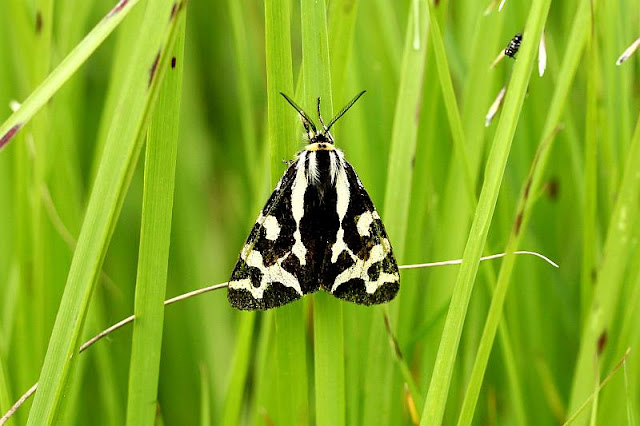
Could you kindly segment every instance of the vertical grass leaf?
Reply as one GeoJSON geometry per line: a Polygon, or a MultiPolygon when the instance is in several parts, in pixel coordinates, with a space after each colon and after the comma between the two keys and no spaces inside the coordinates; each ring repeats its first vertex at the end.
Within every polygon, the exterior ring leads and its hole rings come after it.
{"type": "MultiPolygon", "coordinates": [[[[612,322],[615,317],[623,282],[622,275],[631,259],[628,255],[632,242],[632,236],[637,223],[632,219],[638,216],[638,197],[640,193],[640,174],[637,165],[640,160],[640,116],[639,116],[627,157],[627,162],[612,215],[610,219],[604,249],[604,257],[598,273],[591,307],[582,331],[581,344],[573,380],[569,412],[574,412],[586,400],[593,389],[593,382],[597,366],[594,362],[595,353],[602,352],[601,346],[608,333],[613,333],[612,322]]],[[[579,424],[586,424],[586,419],[583,415],[578,421],[579,424]]]]}
{"type": "Polygon", "coordinates": [[[164,317],[164,308],[171,230],[180,109],[182,74],[184,59],[183,49],[186,13],[179,16],[178,37],[175,45],[168,46],[171,57],[170,70],[162,83],[158,100],[155,105],[147,134],[141,228],[135,298],[133,336],[129,374],[127,414],[127,425],[152,426],[155,420],[164,317]]]}
{"type": "MultiPolygon", "coordinates": [[[[267,82],[269,147],[271,154],[271,182],[273,187],[284,171],[284,160],[290,159],[297,148],[296,140],[293,135],[292,117],[296,114],[281,97],[279,92],[291,93],[293,89],[293,79],[290,30],[290,12],[291,6],[289,0],[269,1],[265,2],[265,15],[267,82]]],[[[275,321],[276,368],[267,370],[268,376],[275,376],[276,386],[279,395],[287,395],[287,398],[278,398],[276,424],[308,424],[309,412],[306,359],[306,345],[303,321],[303,301],[298,302],[278,308],[274,313],[275,321]]]]}

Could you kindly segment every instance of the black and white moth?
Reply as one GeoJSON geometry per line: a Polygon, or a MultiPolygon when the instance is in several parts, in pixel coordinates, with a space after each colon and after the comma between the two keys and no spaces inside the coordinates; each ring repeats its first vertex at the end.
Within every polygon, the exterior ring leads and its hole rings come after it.
{"type": "Polygon", "coordinates": [[[277,307],[294,301],[309,293],[322,289],[341,299],[365,305],[384,303],[393,299],[399,290],[399,271],[384,226],[369,196],[352,166],[345,160],[343,152],[335,147],[330,129],[365,92],[356,95],[326,126],[320,114],[320,98],[318,98],[318,117],[322,128],[318,131],[315,124],[299,106],[283,93],[282,95],[300,115],[309,142],[287,169],[259,215],[241,251],[228,285],[228,300],[233,307],[244,310],[263,310],[277,307]]]}

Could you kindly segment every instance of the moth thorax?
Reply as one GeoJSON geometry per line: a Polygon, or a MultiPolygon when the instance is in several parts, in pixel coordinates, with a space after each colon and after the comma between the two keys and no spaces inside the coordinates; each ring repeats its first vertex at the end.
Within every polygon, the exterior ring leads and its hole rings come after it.
{"type": "Polygon", "coordinates": [[[309,144],[304,148],[308,151],[331,151],[335,149],[334,145],[330,142],[326,141],[311,141],[313,142],[309,144]]]}
{"type": "Polygon", "coordinates": [[[330,144],[326,147],[315,147],[309,148],[313,145],[321,145],[321,143],[316,144],[312,144],[307,147],[305,162],[305,166],[308,184],[318,186],[331,185],[335,184],[337,174],[341,163],[338,155],[338,151],[330,144]]]}

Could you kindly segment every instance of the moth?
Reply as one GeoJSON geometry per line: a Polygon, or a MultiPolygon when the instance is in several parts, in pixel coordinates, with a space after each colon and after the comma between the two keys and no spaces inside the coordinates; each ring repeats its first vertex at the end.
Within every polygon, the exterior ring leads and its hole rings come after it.
{"type": "Polygon", "coordinates": [[[516,33],[505,49],[504,52],[505,55],[514,59],[515,59],[515,56],[519,49],[522,41],[522,34],[520,33],[516,33]]]}
{"type": "Polygon", "coordinates": [[[242,249],[228,284],[228,300],[233,307],[243,310],[265,310],[281,306],[321,289],[343,300],[365,305],[384,303],[393,299],[399,290],[399,271],[388,237],[380,217],[354,169],[345,159],[343,152],[335,146],[330,129],[354,104],[366,91],[357,94],[326,126],[320,113],[320,97],[317,101],[320,129],[299,106],[285,94],[280,93],[298,113],[306,131],[307,144],[290,164],[260,213],[242,249]]]}

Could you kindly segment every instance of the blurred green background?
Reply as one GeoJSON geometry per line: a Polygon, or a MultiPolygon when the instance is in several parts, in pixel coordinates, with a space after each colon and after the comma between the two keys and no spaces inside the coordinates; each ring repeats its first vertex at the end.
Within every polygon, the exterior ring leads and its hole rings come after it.
{"type": "MultiPolygon", "coordinates": [[[[304,143],[295,111],[284,104],[292,140],[270,140],[268,104],[285,101],[267,90],[268,66],[283,55],[266,46],[265,27],[290,36],[292,87],[275,88],[287,92],[314,117],[313,93],[303,92],[303,54],[316,55],[327,65],[322,46],[312,49],[303,40],[303,31],[327,31],[334,113],[360,90],[368,92],[333,129],[334,138],[362,180],[386,223],[399,265],[462,258],[485,174],[495,165],[487,161],[500,119],[518,123],[483,254],[502,252],[513,234],[519,200],[533,164],[542,178],[527,195],[533,203],[517,248],[541,252],[560,264],[559,270],[529,255],[516,258],[497,336],[474,407],[474,425],[560,424],[572,415],[631,347],[626,363],[577,419],[585,424],[637,424],[640,413],[638,356],[640,275],[637,220],[638,164],[639,59],[636,55],[618,67],[614,61],[640,34],[640,4],[637,0],[552,2],[544,28],[548,66],[542,78],[537,71],[538,41],[526,38],[530,4],[508,0],[500,13],[495,3],[466,0],[437,2],[433,9],[442,37],[434,39],[424,1],[328,0],[326,24],[309,18],[303,2],[192,0],[186,12],[182,89],[175,92],[181,106],[166,298],[227,280],[245,239],[274,182],[304,143]],[[521,111],[501,117],[501,110],[487,128],[484,117],[499,91],[523,64],[533,64],[521,111]],[[505,58],[493,70],[488,67],[517,31],[533,46],[531,61],[505,58]],[[278,28],[265,11],[283,6],[291,26],[278,28]],[[269,157],[275,146],[294,147],[285,159],[269,157]],[[434,54],[434,42],[445,48],[446,64],[434,54]],[[539,146],[549,149],[542,162],[534,163],[539,146]],[[453,110],[446,82],[450,77],[455,95],[453,110]],[[390,151],[397,145],[402,161],[390,151]]],[[[400,296],[387,307],[363,307],[314,295],[296,303],[288,317],[273,312],[249,313],[232,310],[222,289],[166,308],[158,390],[155,423],[168,425],[223,424],[411,424],[421,418],[458,266],[402,271],[400,296]],[[323,350],[314,307],[321,302],[339,313],[338,352],[324,354],[335,358],[338,380],[333,383],[315,363],[323,350]],[[286,348],[297,348],[298,366],[282,364],[282,341],[290,333],[296,337],[286,348]],[[328,409],[318,403],[319,395],[330,400],[328,409]],[[388,334],[383,318],[388,314],[392,334],[388,334]],[[289,331],[281,320],[297,322],[289,331]]],[[[147,2],[143,1],[0,154],[0,410],[3,414],[31,385],[38,381],[84,216],[110,127],[131,112],[116,103],[129,63],[144,60],[132,56],[147,2]]],[[[110,10],[114,2],[70,0],[4,0],[0,17],[0,122],[11,116],[10,101],[22,102],[110,10]]],[[[132,326],[116,332],[73,360],[55,424],[125,424],[132,326]]],[[[125,196],[79,337],[82,342],[133,312],[142,210],[144,147],[125,196]]],[[[458,350],[450,385],[443,423],[458,422],[501,263],[497,260],[480,264],[458,350]]],[[[13,424],[25,424],[31,405],[29,401],[14,415],[13,424]]],[[[321,73],[311,70],[307,80],[321,73]]]]}

